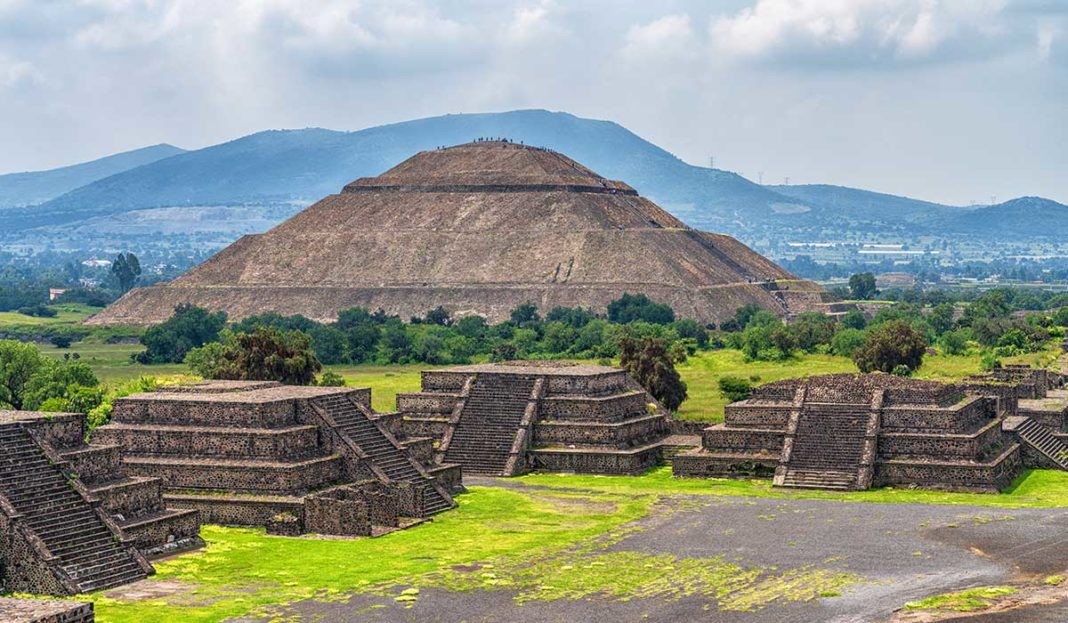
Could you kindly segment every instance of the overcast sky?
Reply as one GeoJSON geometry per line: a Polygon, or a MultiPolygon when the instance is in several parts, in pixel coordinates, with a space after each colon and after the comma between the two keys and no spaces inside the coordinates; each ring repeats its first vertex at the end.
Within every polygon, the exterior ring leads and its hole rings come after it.
{"type": "Polygon", "coordinates": [[[265,129],[317,126],[345,130],[446,113],[542,108],[615,121],[692,163],[730,169],[766,183],[835,183],[960,204],[1037,194],[1068,203],[1068,0],[813,0],[635,1],[491,0],[460,2],[321,0],[0,0],[0,172],[49,168],[162,141],[193,149],[265,129]]]}

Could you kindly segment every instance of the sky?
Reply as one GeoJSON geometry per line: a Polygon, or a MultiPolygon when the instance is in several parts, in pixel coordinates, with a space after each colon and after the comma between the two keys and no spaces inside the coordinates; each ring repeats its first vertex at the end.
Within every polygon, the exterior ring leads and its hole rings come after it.
{"type": "Polygon", "coordinates": [[[195,149],[265,129],[315,127],[348,130],[440,114],[542,108],[615,121],[693,164],[729,169],[763,183],[832,183],[962,205],[1034,194],[1068,203],[1068,0],[736,0],[708,1],[420,0],[0,0],[0,172],[46,169],[163,141],[195,149]]]}

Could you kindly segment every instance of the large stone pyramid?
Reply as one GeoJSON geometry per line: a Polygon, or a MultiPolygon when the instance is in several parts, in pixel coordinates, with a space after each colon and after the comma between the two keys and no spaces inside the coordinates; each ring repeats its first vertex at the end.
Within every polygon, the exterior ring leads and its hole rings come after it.
{"type": "Polygon", "coordinates": [[[729,236],[698,231],[690,228],[622,182],[608,180],[557,152],[503,141],[482,141],[417,154],[378,177],[359,179],[265,233],[245,236],[190,272],[169,283],[134,290],[88,322],[95,324],[153,324],[167,319],[180,302],[227,312],[232,320],[264,312],[302,315],[322,321],[333,320],[340,310],[356,306],[387,311],[406,319],[442,305],[456,315],[479,314],[494,322],[505,319],[512,308],[529,300],[545,311],[555,306],[581,306],[600,310],[624,293],[641,293],[672,306],[678,315],[714,323],[731,316],[742,304],[755,303],[781,315],[826,306],[826,293],[813,283],[801,281],[729,236]]]}

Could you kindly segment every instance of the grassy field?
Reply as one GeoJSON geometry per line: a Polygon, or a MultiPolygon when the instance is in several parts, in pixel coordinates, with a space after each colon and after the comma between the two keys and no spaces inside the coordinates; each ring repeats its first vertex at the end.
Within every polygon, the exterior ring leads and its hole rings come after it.
{"type": "Polygon", "coordinates": [[[16,325],[27,326],[72,325],[80,323],[91,315],[103,309],[79,304],[62,304],[48,306],[59,313],[54,317],[38,317],[25,315],[14,311],[0,312],[0,327],[16,325]]]}
{"type": "Polygon", "coordinates": [[[660,468],[640,477],[609,477],[545,474],[527,475],[517,480],[534,487],[515,489],[476,487],[458,497],[460,509],[437,516],[433,522],[376,539],[285,538],[268,536],[261,530],[205,526],[201,533],[209,545],[203,550],[156,563],[157,575],[139,588],[139,598],[91,594],[100,623],[154,621],[212,622],[251,615],[281,621],[278,608],[300,599],[335,600],[354,592],[374,593],[403,603],[419,599],[419,589],[440,588],[452,591],[481,590],[504,586],[512,590],[517,604],[592,597],[624,599],[635,594],[677,598],[684,594],[707,597],[713,609],[751,611],[781,600],[805,600],[838,595],[858,578],[814,567],[799,569],[753,567],[718,558],[689,558],[611,551],[610,546],[636,529],[632,522],[657,511],[657,502],[673,494],[825,499],[877,503],[961,504],[1007,508],[1062,506],[1068,504],[1068,472],[1030,471],[1005,495],[963,494],[887,489],[850,493],[771,490],[767,482],[673,479],[668,468],[660,468]]]}
{"type": "MultiPolygon", "coordinates": [[[[679,367],[680,374],[688,386],[689,397],[676,416],[685,420],[715,422],[722,421],[726,400],[719,392],[718,379],[726,375],[748,378],[759,384],[790,378],[857,371],[851,359],[829,355],[802,355],[786,361],[762,361],[746,362],[740,351],[726,349],[697,353],[679,367]]],[[[138,344],[103,344],[79,342],[68,351],[80,353],[81,360],[89,363],[104,383],[119,383],[145,376],[170,376],[188,373],[188,368],[181,364],[147,366],[133,362],[130,356],[142,349],[138,344]]],[[[374,409],[385,412],[394,410],[396,393],[419,391],[420,371],[434,367],[422,364],[386,366],[366,365],[337,365],[325,367],[345,377],[348,386],[371,387],[374,409]]],[[[957,356],[929,355],[915,376],[926,379],[955,380],[980,371],[979,353],[957,356]]],[[[1059,346],[1052,343],[1046,351],[1005,359],[1004,363],[1027,363],[1039,366],[1049,365],[1060,353],[1059,346]]],[[[41,345],[42,352],[52,357],[62,357],[67,351],[48,345],[41,345]]]]}

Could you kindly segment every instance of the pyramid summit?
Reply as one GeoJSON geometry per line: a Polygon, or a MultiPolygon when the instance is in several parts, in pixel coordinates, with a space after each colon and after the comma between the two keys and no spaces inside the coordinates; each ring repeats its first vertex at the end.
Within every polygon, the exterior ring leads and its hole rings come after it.
{"type": "Polygon", "coordinates": [[[827,307],[827,293],[811,282],[802,281],[729,236],[698,231],[687,226],[623,182],[608,180],[558,152],[502,140],[486,140],[421,152],[379,176],[358,179],[263,234],[245,236],[173,282],[134,289],[88,323],[145,325],[163,322],[181,302],[224,311],[234,320],[261,313],[299,314],[321,321],[334,320],[340,310],[353,307],[380,309],[407,319],[442,305],[458,316],[478,314],[493,322],[503,320],[516,305],[531,301],[544,311],[556,306],[586,307],[601,311],[624,293],[641,293],[672,306],[679,316],[717,323],[733,315],[737,308],[751,302],[782,315],[827,307]]]}

